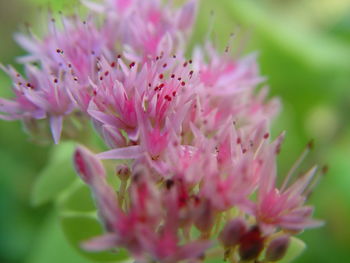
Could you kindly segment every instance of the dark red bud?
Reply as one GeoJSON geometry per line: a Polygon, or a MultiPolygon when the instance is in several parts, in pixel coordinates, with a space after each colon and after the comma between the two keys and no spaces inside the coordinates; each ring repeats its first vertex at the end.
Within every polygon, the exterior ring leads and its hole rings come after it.
{"type": "Polygon", "coordinates": [[[219,236],[219,240],[223,245],[225,248],[232,247],[238,244],[239,242],[247,231],[247,227],[246,223],[243,219],[239,218],[237,218],[227,223],[221,232],[219,236]]]}
{"type": "Polygon", "coordinates": [[[261,235],[261,233],[259,229],[259,227],[255,226],[245,234],[243,236],[240,241],[239,251],[240,259],[244,261],[248,261],[256,259],[264,248],[264,239],[261,235]]]}
{"type": "Polygon", "coordinates": [[[214,209],[210,202],[208,201],[204,201],[198,208],[197,216],[195,220],[195,226],[202,232],[209,232],[212,227],[213,227],[215,219],[215,214],[214,209]]]}

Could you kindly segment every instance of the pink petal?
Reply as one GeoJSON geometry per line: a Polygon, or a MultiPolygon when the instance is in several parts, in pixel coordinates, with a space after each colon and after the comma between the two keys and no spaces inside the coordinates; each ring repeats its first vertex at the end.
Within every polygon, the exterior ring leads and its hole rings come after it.
{"type": "Polygon", "coordinates": [[[82,3],[87,7],[93,11],[98,12],[96,13],[100,13],[104,12],[105,9],[103,5],[98,4],[95,2],[85,0],[81,0],[82,3]]]}
{"type": "Polygon", "coordinates": [[[51,131],[54,141],[55,144],[58,144],[59,142],[62,130],[63,118],[62,116],[51,116],[50,119],[50,127],[51,131]]]}
{"type": "Polygon", "coordinates": [[[33,41],[33,39],[29,38],[30,37],[18,33],[14,35],[14,37],[15,41],[23,48],[29,52],[32,53],[37,53],[39,52],[39,48],[38,44],[33,41]]]}
{"type": "Polygon", "coordinates": [[[18,113],[21,109],[19,104],[17,102],[5,99],[0,98],[0,111],[9,114],[14,114],[18,113]]]}
{"type": "Polygon", "coordinates": [[[196,11],[197,7],[197,1],[195,0],[193,0],[184,5],[180,11],[180,13],[178,19],[178,26],[180,30],[186,30],[192,26],[194,21],[196,11]]]}
{"type": "Polygon", "coordinates": [[[139,145],[134,145],[136,146],[131,146],[115,149],[98,154],[97,157],[101,159],[133,159],[137,158],[141,156],[143,151],[139,145]]]}
{"type": "Polygon", "coordinates": [[[90,251],[102,251],[114,248],[118,245],[118,240],[119,240],[116,234],[108,233],[107,234],[97,237],[91,239],[85,242],[81,245],[83,249],[90,251]]]}

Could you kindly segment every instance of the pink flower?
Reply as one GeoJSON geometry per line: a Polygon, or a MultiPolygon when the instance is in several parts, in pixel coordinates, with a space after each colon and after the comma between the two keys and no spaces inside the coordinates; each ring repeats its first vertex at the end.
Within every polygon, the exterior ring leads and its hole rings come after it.
{"type": "Polygon", "coordinates": [[[205,119],[207,124],[207,128],[214,130],[232,116],[235,121],[240,126],[242,122],[248,128],[250,123],[254,127],[255,123],[265,119],[270,123],[279,110],[279,101],[275,99],[266,102],[267,88],[262,89],[256,96],[257,85],[263,82],[264,78],[260,76],[256,60],[256,54],[250,55],[242,59],[236,60],[231,59],[227,54],[219,54],[208,42],[204,50],[197,48],[194,53],[194,69],[199,72],[200,81],[203,85],[199,93],[200,97],[200,104],[196,106],[202,110],[196,114],[202,114],[198,119],[205,119]],[[208,63],[205,59],[207,55],[209,59],[208,63]]]}
{"type": "Polygon", "coordinates": [[[56,25],[57,22],[53,19],[49,22],[49,31],[43,40],[39,40],[36,36],[28,36],[21,34],[16,35],[17,42],[30,53],[29,55],[19,58],[19,62],[39,62],[44,65],[47,69],[57,74],[59,72],[66,82],[65,88],[72,99],[79,107],[82,111],[86,111],[92,95],[92,90],[90,86],[90,80],[95,80],[97,76],[97,71],[96,66],[97,58],[103,54],[108,55],[114,54],[113,48],[108,51],[107,46],[113,47],[113,44],[108,42],[108,39],[95,27],[94,22],[91,18],[83,22],[76,17],[70,18],[66,18],[62,17],[63,30],[59,30],[56,25]]]}
{"type": "Polygon", "coordinates": [[[292,167],[281,187],[276,186],[276,156],[280,149],[284,133],[270,143],[270,126],[280,107],[278,99],[268,100],[268,88],[257,88],[264,80],[259,71],[255,54],[239,59],[229,58],[227,49],[222,55],[208,42],[204,48],[196,48],[191,59],[185,58],[185,49],[197,9],[197,1],[189,0],[181,8],[174,8],[172,1],[150,0],[106,0],[101,3],[83,0],[91,12],[83,23],[76,16],[61,19],[62,29],[52,19],[47,35],[41,40],[34,36],[17,35],[16,39],[30,54],[19,59],[26,69],[24,77],[12,67],[1,67],[12,79],[15,99],[0,99],[0,118],[8,120],[20,119],[25,122],[48,118],[54,142],[58,143],[62,130],[63,120],[79,114],[90,120],[110,150],[95,155],[82,145],[78,147],[74,155],[74,163],[77,174],[91,189],[105,233],[82,244],[84,249],[96,251],[125,247],[137,262],[151,262],[174,263],[179,261],[196,262],[202,259],[218,239],[224,250],[222,257],[229,261],[257,261],[264,250],[269,259],[282,259],[287,249],[290,234],[321,224],[310,218],[314,208],[305,204],[307,196],[315,184],[315,167],[290,183],[292,176],[310,148],[305,151],[292,167]],[[116,190],[108,181],[106,172],[100,159],[120,160],[115,169],[120,184],[116,190]],[[278,230],[284,234],[283,238],[275,238],[278,230]]]}
{"type": "Polygon", "coordinates": [[[73,105],[64,87],[64,79],[60,77],[62,72],[53,73],[46,69],[40,69],[31,65],[25,65],[27,80],[23,77],[11,67],[7,68],[3,68],[11,77],[13,81],[13,87],[16,98],[12,101],[2,99],[2,106],[0,109],[6,114],[3,118],[10,119],[23,119],[28,118],[41,119],[47,116],[49,119],[52,135],[55,143],[59,143],[60,136],[62,129],[63,117],[68,114],[73,110],[73,105]]]}
{"type": "Polygon", "coordinates": [[[89,114],[100,123],[100,129],[114,130],[115,135],[104,137],[109,141],[112,136],[114,142],[108,144],[118,146],[129,146],[125,149],[120,148],[100,155],[101,158],[130,158],[128,148],[136,150],[135,144],[139,145],[136,155],[146,153],[151,159],[158,159],[166,147],[180,135],[182,128],[182,124],[193,101],[196,82],[193,71],[189,67],[189,62],[175,56],[164,56],[150,61],[139,68],[139,64],[132,62],[127,66],[122,60],[118,60],[113,69],[105,60],[101,60],[101,76],[95,88],[96,94],[89,106],[89,114]],[[126,132],[127,138],[120,136],[121,131],[126,132]],[[127,157],[122,153],[126,151],[127,157]]]}
{"type": "Polygon", "coordinates": [[[288,175],[281,189],[276,188],[276,162],[275,158],[276,152],[279,149],[282,137],[279,137],[271,146],[264,150],[262,158],[263,165],[261,171],[261,175],[260,179],[257,204],[255,210],[255,215],[259,223],[264,227],[267,232],[272,230],[270,228],[279,227],[287,230],[300,231],[305,228],[316,227],[322,225],[321,221],[310,219],[313,211],[313,207],[304,205],[307,198],[308,187],[311,186],[318,167],[313,167],[299,178],[295,180],[295,182],[287,188],[286,185],[287,184],[291,174],[288,175]]]}
{"type": "Polygon", "coordinates": [[[140,0],[111,0],[101,4],[90,1],[83,2],[94,11],[107,14],[107,21],[103,27],[105,34],[109,33],[109,38],[129,47],[131,52],[129,56],[130,60],[146,59],[150,56],[155,58],[163,49],[162,44],[168,41],[167,38],[170,38],[172,42],[179,46],[183,45],[184,39],[188,36],[194,22],[197,6],[197,0],[188,1],[181,9],[177,10],[170,3],[164,4],[159,0],[150,0],[146,1],[140,0]]]}
{"type": "Polygon", "coordinates": [[[103,167],[97,158],[85,148],[79,147],[75,154],[75,166],[78,173],[82,178],[91,188],[94,194],[99,210],[99,214],[105,224],[108,234],[93,239],[84,243],[84,247],[91,250],[103,250],[117,246],[122,246],[126,248],[133,254],[135,258],[141,260],[149,256],[161,262],[177,262],[180,260],[194,258],[200,255],[210,246],[210,242],[198,241],[190,242],[184,245],[179,245],[178,228],[180,227],[178,223],[179,212],[178,208],[179,192],[174,192],[167,190],[163,198],[155,183],[147,171],[147,167],[141,166],[134,167],[134,173],[132,177],[132,184],[130,187],[130,206],[125,206],[124,212],[119,206],[128,200],[122,200],[118,205],[118,200],[113,190],[107,183],[103,167]]]}

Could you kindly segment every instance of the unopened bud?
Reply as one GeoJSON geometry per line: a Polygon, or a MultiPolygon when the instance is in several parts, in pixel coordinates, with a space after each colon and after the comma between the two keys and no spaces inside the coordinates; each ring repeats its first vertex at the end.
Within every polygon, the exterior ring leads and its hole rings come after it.
{"type": "Polygon", "coordinates": [[[290,239],[288,235],[283,235],[272,240],[268,246],[267,250],[266,251],[266,260],[269,261],[277,261],[282,259],[286,253],[286,252],[288,248],[290,239]]]}
{"type": "Polygon", "coordinates": [[[255,226],[250,230],[246,233],[243,236],[240,241],[239,251],[240,259],[244,261],[248,261],[256,259],[259,255],[263,249],[264,245],[264,243],[263,245],[264,239],[261,235],[261,233],[258,226],[255,226]]]}
{"type": "Polygon", "coordinates": [[[219,236],[219,239],[225,248],[232,247],[238,244],[241,239],[243,236],[247,231],[247,226],[244,220],[240,218],[237,218],[227,223],[221,232],[219,236]]]}
{"type": "Polygon", "coordinates": [[[99,160],[100,159],[97,159],[95,155],[86,148],[81,146],[78,146],[74,154],[74,163],[75,169],[80,177],[82,178],[84,182],[90,185],[93,184],[93,179],[97,177],[105,177],[105,172],[104,168],[99,160]]]}
{"type": "Polygon", "coordinates": [[[116,166],[116,173],[118,177],[122,180],[127,180],[130,176],[131,173],[129,167],[127,165],[123,164],[116,166]]]}
{"type": "Polygon", "coordinates": [[[212,227],[214,223],[215,217],[215,213],[213,209],[213,207],[210,202],[210,201],[205,200],[207,201],[202,202],[198,208],[197,217],[196,215],[195,223],[196,227],[202,232],[209,232],[212,227]]]}

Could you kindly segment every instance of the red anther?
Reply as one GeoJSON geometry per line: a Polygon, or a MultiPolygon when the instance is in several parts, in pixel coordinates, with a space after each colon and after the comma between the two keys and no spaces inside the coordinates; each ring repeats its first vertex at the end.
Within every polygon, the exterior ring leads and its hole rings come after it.
{"type": "Polygon", "coordinates": [[[321,172],[322,170],[322,174],[324,174],[328,173],[329,169],[329,166],[327,165],[325,165],[323,166],[321,172]]]}
{"type": "Polygon", "coordinates": [[[307,146],[309,149],[313,149],[314,147],[314,140],[313,139],[309,141],[307,145],[307,146]]]}
{"type": "Polygon", "coordinates": [[[135,66],[135,62],[133,62],[129,64],[129,68],[131,68],[135,66]]]}
{"type": "Polygon", "coordinates": [[[164,75],[162,74],[160,74],[159,77],[159,79],[163,79],[164,75]]]}
{"type": "Polygon", "coordinates": [[[270,135],[268,134],[270,133],[265,133],[264,135],[264,139],[268,139],[270,135]]]}

